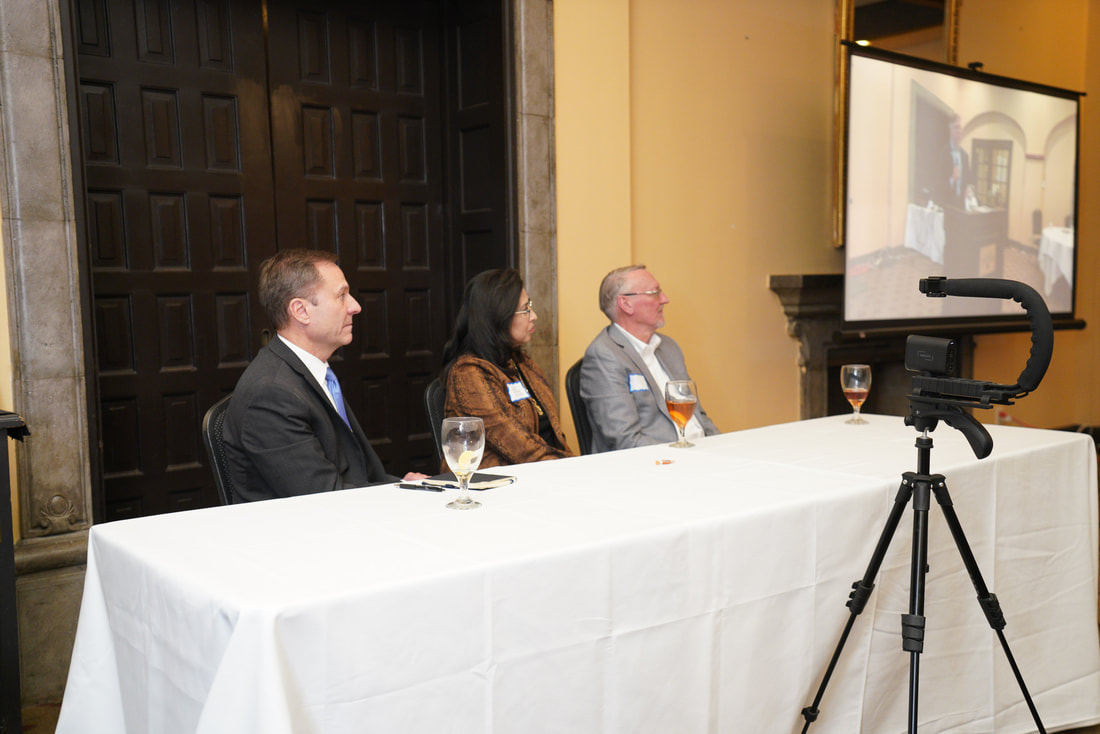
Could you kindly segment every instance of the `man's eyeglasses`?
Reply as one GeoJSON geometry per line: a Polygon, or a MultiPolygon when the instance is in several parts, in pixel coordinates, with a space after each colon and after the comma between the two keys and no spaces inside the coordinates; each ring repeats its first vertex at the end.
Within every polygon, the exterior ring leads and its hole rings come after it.
{"type": "Polygon", "coordinates": [[[658,288],[653,290],[638,292],[629,292],[618,294],[624,296],[646,295],[647,296],[657,296],[659,297],[662,293],[662,289],[658,288]]]}
{"type": "Polygon", "coordinates": [[[515,315],[526,315],[529,319],[533,310],[533,300],[529,300],[526,305],[526,308],[522,310],[514,312],[515,315]]]}

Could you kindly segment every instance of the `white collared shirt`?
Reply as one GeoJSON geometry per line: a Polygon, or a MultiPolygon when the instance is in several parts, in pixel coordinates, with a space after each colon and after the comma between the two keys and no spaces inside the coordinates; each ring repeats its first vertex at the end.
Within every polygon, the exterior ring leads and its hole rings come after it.
{"type": "Polygon", "coordinates": [[[280,334],[277,337],[282,340],[303,363],[314,378],[321,388],[324,394],[328,396],[331,404],[339,411],[335,401],[327,386],[326,377],[327,371],[329,367],[328,363],[322,361],[312,354],[291,342],[280,334]]]}
{"type": "MultiPolygon", "coordinates": [[[[661,337],[655,332],[647,344],[627,331],[617,323],[613,323],[613,327],[626,337],[627,341],[637,352],[656,383],[658,393],[655,397],[659,405],[664,405],[664,392],[666,383],[671,379],[656,355],[656,350],[661,342],[661,337]]],[[[705,436],[705,431],[697,418],[694,414],[686,425],[684,434],[686,438],[701,438],[705,436]]]]}

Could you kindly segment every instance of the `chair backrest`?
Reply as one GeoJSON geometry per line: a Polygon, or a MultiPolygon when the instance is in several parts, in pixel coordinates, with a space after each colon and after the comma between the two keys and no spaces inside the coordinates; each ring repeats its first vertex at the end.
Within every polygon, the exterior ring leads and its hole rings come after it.
{"type": "Polygon", "coordinates": [[[1037,235],[1041,234],[1043,226],[1042,219],[1042,211],[1039,209],[1034,209],[1032,215],[1032,220],[1033,234],[1037,235]]]}
{"type": "Polygon", "coordinates": [[[225,415],[230,403],[231,395],[226,395],[209,408],[204,417],[201,431],[205,447],[212,467],[215,484],[221,503],[225,505],[234,503],[237,499],[234,492],[223,442],[222,434],[225,415]]]}
{"type": "Polygon", "coordinates": [[[576,361],[566,372],[565,385],[567,397],[572,415],[581,454],[590,454],[592,431],[590,422],[584,402],[580,392],[580,375],[583,358],[576,361]]]}
{"type": "Polygon", "coordinates": [[[424,393],[424,404],[430,426],[434,439],[434,444],[438,460],[442,461],[443,457],[441,441],[441,432],[444,409],[445,394],[440,379],[437,377],[429,383],[424,393]]]}

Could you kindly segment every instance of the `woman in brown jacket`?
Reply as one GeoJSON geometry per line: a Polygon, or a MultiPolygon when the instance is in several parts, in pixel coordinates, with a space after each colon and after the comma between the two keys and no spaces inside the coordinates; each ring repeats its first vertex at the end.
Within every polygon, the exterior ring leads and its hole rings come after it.
{"type": "Polygon", "coordinates": [[[553,394],[541,369],[522,349],[530,341],[537,317],[518,272],[512,269],[482,271],[467,284],[452,338],[444,348],[444,365],[441,380],[445,388],[444,416],[471,416],[483,418],[486,438],[481,468],[574,456],[562,433],[557,406],[553,394]]]}

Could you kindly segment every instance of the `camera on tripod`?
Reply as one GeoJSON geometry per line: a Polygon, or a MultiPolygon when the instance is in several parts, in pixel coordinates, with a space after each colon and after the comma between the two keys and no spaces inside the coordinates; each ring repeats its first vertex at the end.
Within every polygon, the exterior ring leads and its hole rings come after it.
{"type": "Polygon", "coordinates": [[[918,659],[923,650],[926,628],[924,612],[925,576],[928,571],[928,512],[932,495],[940,505],[991,628],[996,632],[1039,732],[1046,732],[1003,634],[1005,623],[997,597],[988,590],[955,512],[943,475],[930,473],[931,439],[928,435],[941,420],[964,434],[978,460],[991,453],[994,444],[986,428],[966,411],[970,408],[990,408],[992,403],[1007,404],[1037,388],[1049,364],[1053,346],[1053,324],[1043,298],[1030,286],[1014,281],[994,279],[953,279],[936,276],[919,281],[919,290],[929,297],[957,296],[1011,299],[1021,304],[1027,313],[1032,339],[1031,354],[1016,383],[1009,385],[958,377],[958,344],[952,339],[912,335],[906,341],[905,368],[913,374],[909,413],[904,422],[924,433],[916,441],[918,452],[917,472],[906,472],[888,519],[864,576],[853,584],[847,605],[851,613],[812,704],[803,708],[804,734],[818,717],[821,699],[856,618],[864,609],[874,586],[874,581],[905,506],[913,501],[914,521],[909,613],[902,615],[902,648],[910,653],[909,734],[917,732],[918,659]]]}
{"type": "Polygon", "coordinates": [[[992,449],[992,441],[987,432],[973,417],[963,411],[968,408],[990,409],[993,404],[1012,405],[1014,400],[1026,395],[1038,386],[1049,364],[1053,346],[1053,329],[1050,314],[1040,295],[1028,285],[1014,281],[993,279],[953,279],[937,276],[919,280],[919,290],[929,297],[957,296],[1011,299],[1021,304],[1028,316],[1032,340],[1030,356],[1016,383],[1010,385],[956,377],[959,362],[955,340],[912,335],[907,338],[905,368],[914,373],[910,398],[910,412],[905,422],[921,430],[933,430],[940,419],[965,434],[977,458],[985,458],[992,449]]]}

